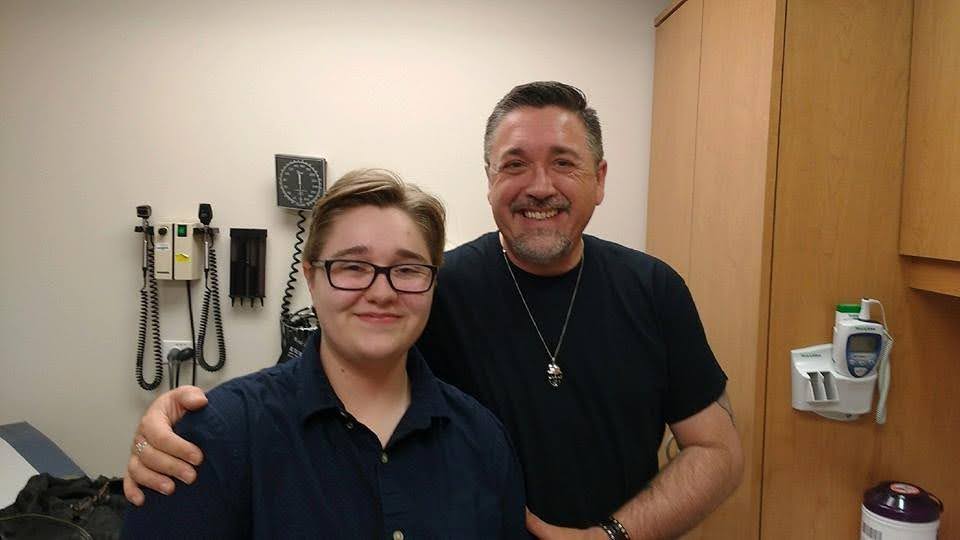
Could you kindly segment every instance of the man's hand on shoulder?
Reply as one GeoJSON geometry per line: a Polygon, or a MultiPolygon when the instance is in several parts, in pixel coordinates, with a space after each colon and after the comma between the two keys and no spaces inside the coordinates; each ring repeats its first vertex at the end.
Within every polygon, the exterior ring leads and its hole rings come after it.
{"type": "Polygon", "coordinates": [[[145,501],[141,486],[169,495],[174,491],[174,483],[171,477],[175,477],[187,484],[192,483],[196,476],[195,466],[199,465],[203,458],[201,449],[175,434],[172,428],[187,412],[203,408],[208,403],[202,389],[191,386],[183,386],[161,394],[149,407],[142,417],[134,437],[131,453],[123,483],[125,497],[133,504],[139,506],[145,501]]]}

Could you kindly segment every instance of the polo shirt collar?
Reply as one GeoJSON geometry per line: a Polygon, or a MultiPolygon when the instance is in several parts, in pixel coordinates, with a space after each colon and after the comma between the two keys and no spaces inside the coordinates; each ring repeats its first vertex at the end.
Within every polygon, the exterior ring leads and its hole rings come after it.
{"type": "Polygon", "coordinates": [[[407,371],[411,387],[411,403],[394,432],[393,439],[401,438],[411,431],[426,429],[431,425],[434,418],[449,420],[452,414],[449,404],[441,392],[438,379],[434,376],[418,349],[414,346],[409,351],[407,357],[407,371]]]}
{"type": "Polygon", "coordinates": [[[320,331],[318,330],[311,334],[306,343],[298,366],[300,373],[296,378],[298,397],[301,414],[301,420],[305,421],[314,414],[330,410],[343,410],[343,405],[330,384],[321,364],[319,352],[319,343],[320,331]]]}
{"type": "MultiPolygon", "coordinates": [[[[395,430],[394,437],[402,436],[407,432],[430,427],[433,418],[451,418],[450,407],[440,390],[439,382],[429,368],[420,352],[414,346],[407,354],[407,372],[411,387],[411,404],[395,430]]],[[[345,411],[342,402],[332,387],[321,363],[319,352],[319,329],[308,338],[300,362],[297,393],[301,412],[301,421],[305,421],[315,414],[330,410],[345,411]]]]}

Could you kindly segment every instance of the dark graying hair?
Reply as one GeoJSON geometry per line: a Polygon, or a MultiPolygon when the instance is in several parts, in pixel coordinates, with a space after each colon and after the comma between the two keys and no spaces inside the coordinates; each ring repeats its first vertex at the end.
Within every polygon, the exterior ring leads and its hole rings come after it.
{"type": "Polygon", "coordinates": [[[484,163],[489,167],[493,134],[505,116],[514,110],[523,107],[543,108],[549,106],[555,106],[577,114],[583,122],[586,128],[587,144],[594,157],[597,164],[603,159],[603,148],[600,122],[595,109],[588,106],[585,94],[579,89],[570,85],[554,81],[538,81],[516,86],[497,103],[487,121],[484,139],[484,163]]]}

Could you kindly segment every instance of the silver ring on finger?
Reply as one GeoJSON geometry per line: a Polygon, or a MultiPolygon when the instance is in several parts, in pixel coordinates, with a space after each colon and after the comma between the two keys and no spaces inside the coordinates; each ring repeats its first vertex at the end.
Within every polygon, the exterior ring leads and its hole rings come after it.
{"type": "Polygon", "coordinates": [[[135,449],[138,456],[141,456],[143,449],[150,445],[148,443],[145,439],[141,440],[135,444],[135,449]]]}

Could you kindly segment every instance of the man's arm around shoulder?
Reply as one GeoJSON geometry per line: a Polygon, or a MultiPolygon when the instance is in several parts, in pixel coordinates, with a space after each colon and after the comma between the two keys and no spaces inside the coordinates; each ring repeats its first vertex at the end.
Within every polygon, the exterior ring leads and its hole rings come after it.
{"type": "Polygon", "coordinates": [[[239,487],[243,482],[242,465],[235,460],[238,439],[231,435],[222,413],[214,402],[199,412],[188,415],[177,425],[178,435],[188,438],[203,446],[211,459],[204,461],[198,466],[198,480],[188,485],[178,481],[174,494],[165,496],[149,489],[145,490],[145,504],[139,507],[129,506],[125,516],[122,538],[169,538],[183,535],[207,538],[240,538],[248,533],[249,508],[241,503],[245,490],[239,487]]]}

